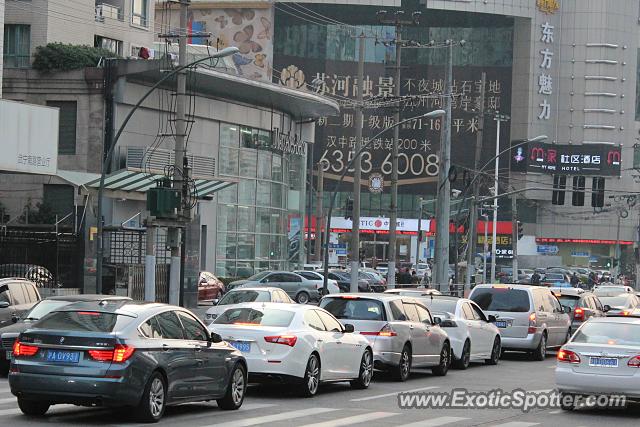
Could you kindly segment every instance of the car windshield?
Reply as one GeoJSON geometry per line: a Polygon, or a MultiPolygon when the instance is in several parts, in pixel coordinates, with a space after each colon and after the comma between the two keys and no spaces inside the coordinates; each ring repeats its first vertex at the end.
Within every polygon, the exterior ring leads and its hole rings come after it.
{"type": "Polygon", "coordinates": [[[594,293],[597,295],[608,296],[616,296],[619,294],[624,293],[626,292],[626,288],[621,286],[620,287],[616,286],[602,286],[604,287],[599,287],[595,289],[594,293]]]}
{"type": "Polygon", "coordinates": [[[561,274],[553,273],[549,273],[545,275],[545,280],[553,280],[564,281],[564,276],[561,274]]]}
{"type": "Polygon", "coordinates": [[[530,309],[529,293],[522,289],[500,288],[476,288],[470,298],[479,305],[483,310],[488,311],[515,312],[528,312],[530,309]]]}
{"type": "Polygon", "coordinates": [[[320,307],[328,311],[338,319],[363,320],[384,321],[386,318],[383,304],[381,301],[362,298],[353,299],[349,298],[326,298],[321,301],[320,307]]]}
{"type": "Polygon", "coordinates": [[[243,290],[239,290],[237,291],[231,291],[222,297],[218,303],[218,305],[223,305],[236,304],[248,302],[270,302],[270,293],[267,291],[243,290]]]}
{"type": "Polygon", "coordinates": [[[32,310],[23,317],[30,320],[36,320],[40,319],[51,312],[59,308],[71,303],[70,301],[58,300],[42,300],[32,308],[32,310]]]}
{"type": "Polygon", "coordinates": [[[323,279],[316,274],[316,273],[305,271],[296,271],[295,273],[299,275],[308,280],[312,280],[317,281],[317,280],[321,280],[323,279]]]}
{"type": "Polygon", "coordinates": [[[579,329],[574,337],[571,342],[580,343],[611,345],[617,345],[640,346],[640,325],[619,323],[615,322],[586,322],[583,327],[579,329]]]}
{"type": "Polygon", "coordinates": [[[70,331],[93,332],[98,332],[107,333],[119,330],[125,327],[134,320],[135,317],[94,311],[55,311],[50,313],[34,324],[34,328],[45,329],[70,331]]]}
{"type": "Polygon", "coordinates": [[[457,301],[437,299],[437,298],[432,299],[430,298],[424,298],[420,300],[425,303],[425,305],[433,311],[442,312],[455,313],[457,301]]]}
{"type": "Polygon", "coordinates": [[[270,273],[268,271],[264,271],[256,274],[255,274],[247,279],[247,280],[252,281],[258,281],[262,279],[270,273]]]}
{"type": "Polygon", "coordinates": [[[295,313],[292,311],[277,309],[232,308],[231,308],[229,308],[212,323],[219,324],[252,325],[258,326],[285,327],[289,326],[293,318],[295,313]]]}
{"type": "Polygon", "coordinates": [[[606,297],[600,297],[600,301],[601,301],[603,305],[608,305],[611,307],[629,307],[630,305],[630,298],[626,295],[622,295],[624,296],[606,297]]]}
{"type": "Polygon", "coordinates": [[[571,308],[575,308],[580,298],[576,297],[568,296],[562,295],[564,296],[559,296],[557,297],[561,305],[566,306],[571,308]]]}

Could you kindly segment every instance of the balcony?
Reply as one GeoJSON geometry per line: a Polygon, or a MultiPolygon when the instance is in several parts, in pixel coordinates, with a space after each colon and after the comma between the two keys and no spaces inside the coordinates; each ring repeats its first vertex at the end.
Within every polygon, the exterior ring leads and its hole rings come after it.
{"type": "Polygon", "coordinates": [[[124,17],[123,8],[119,7],[112,4],[104,3],[96,4],[95,9],[95,18],[96,22],[105,22],[105,19],[112,19],[122,21],[124,21],[124,17]]]}

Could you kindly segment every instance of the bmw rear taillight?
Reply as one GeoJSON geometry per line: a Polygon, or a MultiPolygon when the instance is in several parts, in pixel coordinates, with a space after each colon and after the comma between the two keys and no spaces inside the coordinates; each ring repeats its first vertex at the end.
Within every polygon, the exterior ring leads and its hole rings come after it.
{"type": "Polygon", "coordinates": [[[636,368],[640,368],[640,355],[637,355],[628,360],[628,364],[627,362],[628,367],[636,368]]]}
{"type": "Polygon", "coordinates": [[[537,332],[536,321],[536,313],[534,312],[535,313],[531,313],[529,317],[529,321],[528,334],[533,334],[537,332]]]}
{"type": "Polygon", "coordinates": [[[380,331],[374,332],[360,332],[361,335],[378,336],[388,337],[397,336],[397,333],[393,330],[389,324],[385,324],[385,325],[380,331]]]}
{"type": "Polygon", "coordinates": [[[580,364],[581,360],[578,354],[572,351],[564,349],[562,349],[558,351],[557,356],[557,360],[560,362],[576,364],[580,364]]]}
{"type": "Polygon", "coordinates": [[[18,339],[14,343],[12,350],[12,355],[16,357],[29,357],[34,356],[38,352],[39,348],[36,346],[22,343],[18,339]]]}
{"type": "Polygon", "coordinates": [[[107,362],[122,363],[129,359],[133,355],[135,348],[131,346],[119,344],[116,344],[114,348],[110,350],[89,350],[88,353],[90,357],[94,360],[103,362],[107,362]]]}
{"type": "Polygon", "coordinates": [[[292,347],[296,344],[297,340],[297,336],[293,335],[280,335],[276,336],[265,336],[264,339],[266,342],[286,345],[292,347]]]}
{"type": "Polygon", "coordinates": [[[583,321],[584,319],[584,314],[585,314],[583,309],[579,307],[577,307],[576,309],[575,307],[573,318],[574,316],[574,320],[578,320],[583,321]]]}

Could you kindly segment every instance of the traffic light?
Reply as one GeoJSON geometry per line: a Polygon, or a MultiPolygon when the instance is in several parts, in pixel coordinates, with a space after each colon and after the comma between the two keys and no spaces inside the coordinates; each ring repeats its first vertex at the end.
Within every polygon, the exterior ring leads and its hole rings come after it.
{"type": "Polygon", "coordinates": [[[564,205],[565,201],[566,177],[565,175],[560,176],[559,174],[554,176],[553,186],[552,205],[564,205]]]}
{"type": "Polygon", "coordinates": [[[592,184],[592,192],[591,203],[592,207],[604,207],[604,197],[605,183],[605,179],[601,177],[594,177],[592,184]]]}
{"type": "Polygon", "coordinates": [[[521,221],[517,221],[517,236],[518,240],[522,239],[524,235],[523,225],[521,221]]]}
{"type": "Polygon", "coordinates": [[[347,219],[352,219],[353,217],[353,199],[349,198],[347,198],[345,206],[345,213],[344,218],[347,219]]]}
{"type": "Polygon", "coordinates": [[[584,206],[585,190],[585,182],[586,180],[584,176],[573,176],[573,183],[572,206],[584,206]]]}

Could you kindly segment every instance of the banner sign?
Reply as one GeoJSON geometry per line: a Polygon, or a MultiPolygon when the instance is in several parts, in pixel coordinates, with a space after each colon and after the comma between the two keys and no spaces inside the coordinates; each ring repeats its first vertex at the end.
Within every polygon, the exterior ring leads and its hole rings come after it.
{"type": "Polygon", "coordinates": [[[620,176],[621,170],[621,147],[604,144],[572,145],[562,145],[548,144],[541,142],[529,142],[531,143],[512,148],[511,169],[515,172],[527,172],[555,174],[608,176],[620,176]]]}

